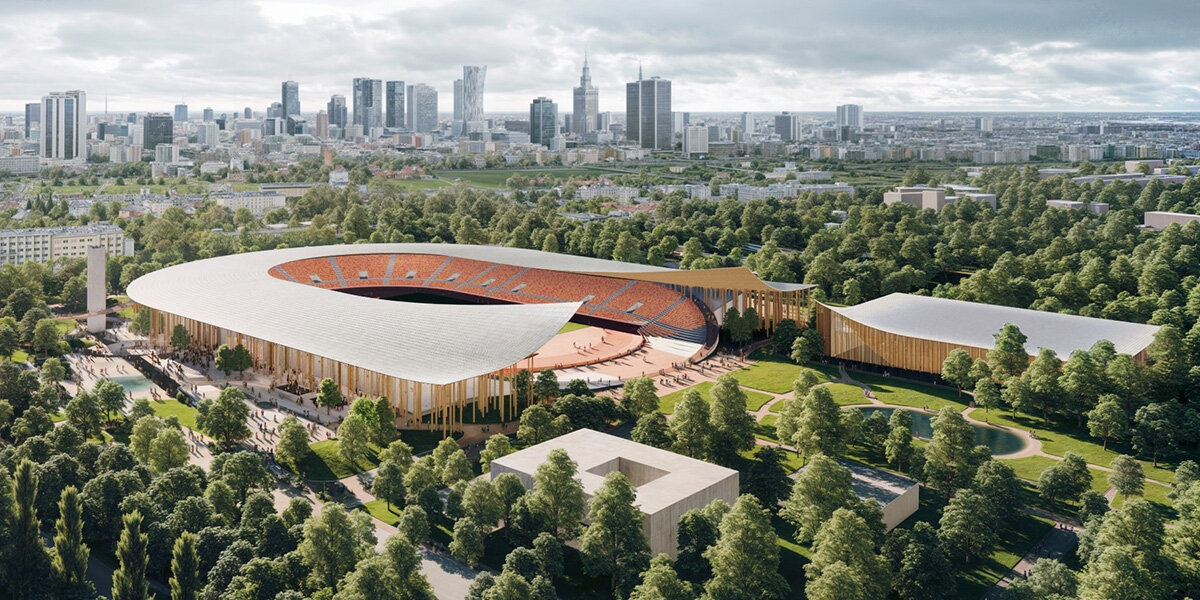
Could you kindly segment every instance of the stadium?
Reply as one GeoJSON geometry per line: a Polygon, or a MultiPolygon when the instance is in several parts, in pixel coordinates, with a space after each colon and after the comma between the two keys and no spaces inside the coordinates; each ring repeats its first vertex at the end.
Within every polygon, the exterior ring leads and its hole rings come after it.
{"type": "MultiPolygon", "coordinates": [[[[337,382],[344,396],[366,395],[388,397],[400,422],[454,430],[462,424],[465,409],[498,410],[504,419],[515,417],[515,404],[506,381],[518,371],[567,366],[561,360],[538,359],[570,321],[644,342],[684,347],[684,360],[700,360],[715,350],[721,318],[729,307],[754,308],[768,331],[782,319],[806,320],[809,285],[763,282],[746,267],[682,270],[505,247],[434,244],[358,244],[271,250],[206,259],[169,267],[143,276],[128,285],[128,294],[138,308],[152,311],[150,340],[165,347],[177,325],[190,332],[192,346],[206,350],[240,343],[252,353],[255,368],[300,391],[311,391],[326,376],[337,382]]],[[[629,349],[623,345],[614,353],[582,357],[583,362],[612,360],[629,349]]]]}

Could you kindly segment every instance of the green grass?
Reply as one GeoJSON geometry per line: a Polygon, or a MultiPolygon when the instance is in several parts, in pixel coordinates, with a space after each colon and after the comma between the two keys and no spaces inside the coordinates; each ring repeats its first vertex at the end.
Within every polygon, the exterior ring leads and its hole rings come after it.
{"type": "Polygon", "coordinates": [[[572,322],[568,322],[559,329],[558,334],[568,333],[569,332],[588,328],[589,326],[584,324],[572,322]]]}
{"type": "Polygon", "coordinates": [[[374,468],[378,466],[377,452],[378,448],[372,445],[366,459],[360,461],[356,464],[352,465],[343,460],[338,451],[338,440],[324,440],[309,445],[311,452],[300,462],[299,470],[307,479],[320,481],[339,480],[374,468]]]}
{"type": "Polygon", "coordinates": [[[393,504],[389,510],[384,500],[377,499],[362,504],[359,508],[368,512],[372,517],[381,521],[389,525],[395,526],[399,521],[403,508],[393,504]]]}
{"type": "Polygon", "coordinates": [[[864,396],[863,390],[860,387],[849,384],[841,383],[832,383],[827,386],[833,396],[835,402],[840,406],[870,404],[870,400],[864,396]]]}
{"type": "MultiPolygon", "coordinates": [[[[695,389],[707,400],[711,402],[710,391],[713,386],[713,382],[702,382],[695,385],[660,397],[659,402],[659,410],[664,414],[673,414],[676,403],[682,400],[688,390],[695,389]]],[[[747,410],[756,411],[768,402],[773,399],[773,395],[746,389],[742,389],[747,398],[747,410]]]]}
{"type": "Polygon", "coordinates": [[[795,382],[802,370],[807,369],[815,371],[820,375],[820,381],[824,382],[835,378],[827,371],[820,369],[809,369],[773,356],[761,356],[759,360],[747,367],[741,368],[733,372],[734,377],[738,379],[740,385],[750,388],[780,394],[792,391],[795,382]]]}
{"type": "Polygon", "coordinates": [[[59,336],[65,335],[75,329],[78,324],[78,322],[73,319],[56,319],[55,323],[59,336]]]}
{"type": "Polygon", "coordinates": [[[459,180],[472,186],[490,188],[504,188],[508,179],[514,175],[519,175],[532,179],[543,177],[552,177],[562,179],[573,177],[594,177],[600,175],[602,171],[586,168],[563,168],[555,169],[546,168],[531,170],[502,169],[488,170],[439,170],[436,175],[438,179],[452,182],[459,180]]]}
{"type": "Polygon", "coordinates": [[[27,352],[23,350],[16,350],[9,358],[10,361],[18,363],[25,363],[29,361],[29,356],[27,352]]]}
{"type": "Polygon", "coordinates": [[[956,391],[925,384],[893,378],[855,370],[847,370],[848,375],[853,379],[869,386],[879,401],[889,404],[918,408],[927,406],[932,410],[939,410],[947,405],[960,409],[966,408],[966,395],[960,399],[956,391]]]}
{"type": "Polygon", "coordinates": [[[58,423],[66,420],[66,414],[60,410],[56,412],[48,414],[52,423],[58,423]]]}
{"type": "MultiPolygon", "coordinates": [[[[1143,498],[1152,504],[1163,520],[1172,520],[1178,516],[1172,506],[1171,500],[1167,498],[1167,493],[1171,490],[1168,487],[1147,482],[1144,487],[1143,498]]],[[[1117,509],[1121,508],[1127,499],[1118,493],[1112,502],[1112,506],[1117,509]]]]}
{"type": "Polygon", "coordinates": [[[165,419],[168,417],[173,416],[177,418],[180,424],[193,430],[197,429],[195,420],[197,413],[196,409],[188,405],[184,404],[173,398],[168,398],[162,401],[150,400],[150,404],[154,411],[156,416],[165,419]]]}
{"type": "MultiPolygon", "coordinates": [[[[1101,441],[1090,437],[1086,429],[1077,427],[1072,423],[1067,423],[1051,420],[1048,426],[1044,426],[1041,418],[1019,413],[1014,420],[1011,412],[1001,411],[992,411],[986,415],[991,423],[1035,432],[1045,453],[1063,457],[1068,450],[1080,454],[1090,464],[1110,467],[1113,459],[1122,454],[1135,454],[1127,444],[1110,440],[1107,450],[1103,448],[1101,441]]],[[[1160,467],[1153,467],[1151,461],[1141,460],[1146,478],[1170,484],[1174,479],[1173,464],[1167,461],[1159,460],[1160,467]]],[[[981,421],[985,415],[982,408],[976,408],[968,414],[981,421]]],[[[1194,453],[1189,453],[1177,459],[1198,458],[1194,453]]]]}

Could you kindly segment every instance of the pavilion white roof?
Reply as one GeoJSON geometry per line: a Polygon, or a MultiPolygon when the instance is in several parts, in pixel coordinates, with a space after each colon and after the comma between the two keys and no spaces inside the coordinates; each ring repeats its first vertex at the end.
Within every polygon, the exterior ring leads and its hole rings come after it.
{"type": "Polygon", "coordinates": [[[850,307],[828,306],[831,310],[863,325],[894,334],[980,348],[994,347],[994,335],[1006,324],[1015,324],[1027,338],[1026,351],[1035,356],[1041,348],[1051,348],[1065,361],[1074,350],[1088,350],[1100,339],[1112,342],[1117,352],[1134,355],[1142,351],[1152,342],[1158,326],[940,298],[899,293],[892,294],[850,307]]]}

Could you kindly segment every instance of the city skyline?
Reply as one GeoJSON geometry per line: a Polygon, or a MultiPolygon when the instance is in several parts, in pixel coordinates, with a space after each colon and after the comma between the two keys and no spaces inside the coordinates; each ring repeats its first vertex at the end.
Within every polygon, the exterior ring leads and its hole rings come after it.
{"type": "MultiPolygon", "coordinates": [[[[712,3],[581,6],[528,2],[525,10],[467,1],[434,5],[368,5],[352,17],[326,2],[301,2],[285,6],[272,0],[239,10],[239,20],[226,20],[222,6],[139,6],[132,3],[36,5],[30,2],[9,7],[0,30],[0,47],[10,59],[0,69],[0,112],[15,113],[53,89],[86,89],[97,114],[106,97],[112,112],[167,110],[182,98],[194,109],[210,106],[221,112],[248,105],[262,111],[279,93],[280,80],[296,80],[302,88],[302,104],[319,107],[333,94],[349,95],[353,74],[387,80],[422,81],[448,96],[463,64],[489,64],[487,103],[489,113],[525,111],[530,97],[544,96],[569,107],[586,45],[594,86],[613,91],[633,78],[637,64],[674,81],[677,111],[824,111],[840,103],[862,104],[870,111],[1200,111],[1200,45],[1195,38],[1196,11],[1183,1],[1168,2],[1156,11],[1131,12],[1114,3],[1082,3],[1049,12],[1033,1],[955,11],[945,2],[801,8],[814,26],[802,36],[771,14],[798,9],[789,3],[759,3],[749,9],[712,3]],[[86,23],[118,19],[111,38],[87,29],[86,23]],[[372,44],[348,45],[346,39],[371,38],[372,44]],[[670,22],[675,33],[658,31],[661,22],[670,22]]],[[[623,108],[618,94],[601,94],[599,111],[616,113],[623,108]]]]}

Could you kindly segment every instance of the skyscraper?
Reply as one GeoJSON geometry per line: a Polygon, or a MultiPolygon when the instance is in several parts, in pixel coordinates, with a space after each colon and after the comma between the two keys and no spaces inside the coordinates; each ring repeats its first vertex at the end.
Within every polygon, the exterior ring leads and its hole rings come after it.
{"type": "Polygon", "coordinates": [[[401,81],[387,81],[386,86],[385,102],[386,108],[386,119],[385,126],[391,128],[403,128],[407,127],[405,115],[405,97],[406,89],[405,82],[401,81]]]}
{"type": "Polygon", "coordinates": [[[267,118],[270,119],[279,118],[283,118],[283,107],[282,103],[278,102],[273,102],[268,106],[267,113],[267,118]]]}
{"type": "Polygon", "coordinates": [[[863,109],[861,105],[851,104],[839,105],[836,110],[836,125],[839,127],[850,127],[857,131],[863,129],[864,125],[863,109]]]}
{"type": "Polygon", "coordinates": [[[642,148],[662,150],[672,150],[674,122],[671,106],[671,81],[658,78],[643,79],[640,66],[638,81],[627,83],[626,139],[637,142],[642,148]]]}
{"type": "Polygon", "coordinates": [[[281,83],[281,102],[283,111],[281,116],[285,118],[292,115],[297,115],[301,114],[298,87],[298,82],[288,80],[281,83]]]}
{"type": "Polygon", "coordinates": [[[590,71],[585,53],[584,61],[580,81],[580,85],[573,90],[573,107],[571,131],[577,135],[581,135],[595,130],[597,125],[598,103],[598,88],[594,87],[591,82],[590,71]]]}
{"type": "Polygon", "coordinates": [[[173,124],[171,115],[166,113],[148,113],[143,122],[143,147],[147,150],[153,151],[158,144],[170,144],[173,140],[173,124]]]}
{"type": "Polygon", "coordinates": [[[188,121],[188,106],[183,103],[174,105],[174,121],[182,123],[188,121]]]}
{"type": "Polygon", "coordinates": [[[785,111],[781,114],[775,117],[775,133],[780,136],[781,140],[788,142],[799,140],[800,125],[798,116],[785,111]]]}
{"type": "Polygon", "coordinates": [[[252,107],[245,107],[243,111],[243,118],[246,119],[252,119],[253,117],[253,112],[251,108],[252,107]]]}
{"type": "Polygon", "coordinates": [[[353,83],[353,124],[362,125],[364,134],[369,136],[372,129],[383,126],[383,107],[382,102],[383,91],[382,80],[366,78],[354,78],[353,83]]]}
{"type": "Polygon", "coordinates": [[[530,142],[550,147],[552,141],[558,132],[557,123],[557,105],[549,99],[544,97],[538,97],[531,102],[530,109],[530,142]]]}
{"type": "Polygon", "coordinates": [[[320,110],[316,117],[316,121],[313,133],[317,138],[325,138],[329,137],[329,117],[326,110],[320,110]]]}
{"type": "Polygon", "coordinates": [[[456,79],[453,84],[453,109],[452,118],[457,127],[463,120],[463,79],[456,79]]]}
{"type": "Polygon", "coordinates": [[[86,158],[86,93],[80,90],[72,90],[64,92],[53,92],[43,97],[41,105],[39,147],[41,157],[48,158],[70,160],[86,158]]]}
{"type": "Polygon", "coordinates": [[[332,95],[327,105],[327,112],[330,125],[344,129],[348,120],[348,111],[345,96],[338,94],[332,95]]]}
{"type": "Polygon", "coordinates": [[[438,123],[437,111],[438,95],[435,89],[422,83],[418,83],[407,88],[407,112],[409,119],[409,129],[414,132],[429,133],[437,129],[438,123]]]}
{"type": "Polygon", "coordinates": [[[24,132],[27,139],[31,137],[31,125],[34,123],[40,123],[41,115],[41,103],[27,103],[25,106],[24,132]]]}
{"type": "Polygon", "coordinates": [[[754,128],[755,126],[753,118],[749,112],[743,112],[741,115],[741,128],[744,133],[750,134],[754,133],[754,128]]]}
{"type": "Polygon", "coordinates": [[[205,122],[213,122],[215,117],[214,110],[210,107],[203,109],[202,116],[202,120],[205,122]]]}
{"type": "Polygon", "coordinates": [[[462,120],[464,124],[463,131],[467,129],[465,123],[484,121],[484,110],[483,101],[486,72],[487,66],[464,66],[462,84],[462,120]]]}

